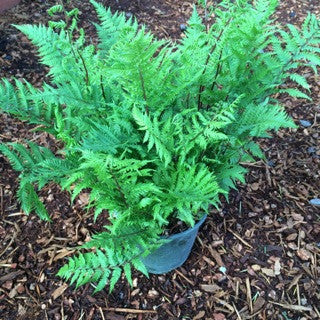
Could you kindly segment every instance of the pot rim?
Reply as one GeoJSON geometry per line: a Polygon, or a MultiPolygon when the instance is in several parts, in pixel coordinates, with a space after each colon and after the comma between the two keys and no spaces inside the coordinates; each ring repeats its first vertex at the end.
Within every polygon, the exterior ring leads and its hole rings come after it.
{"type": "Polygon", "coordinates": [[[181,236],[182,235],[188,235],[188,234],[193,232],[195,229],[199,229],[200,227],[206,219],[207,218],[207,214],[205,214],[192,228],[188,228],[187,230],[177,233],[172,234],[172,235],[160,237],[163,239],[166,239],[173,240],[181,236]]]}

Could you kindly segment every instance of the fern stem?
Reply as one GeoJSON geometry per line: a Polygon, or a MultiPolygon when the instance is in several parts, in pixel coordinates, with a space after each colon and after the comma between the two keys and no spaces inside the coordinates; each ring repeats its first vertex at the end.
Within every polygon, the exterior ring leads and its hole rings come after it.
{"type": "MultiPolygon", "coordinates": [[[[228,18],[230,19],[226,22],[225,28],[222,29],[219,34],[207,57],[205,63],[204,68],[201,75],[203,76],[205,73],[207,69],[208,64],[210,60],[210,58],[215,50],[219,41],[221,38],[223,34],[227,29],[228,26],[232,20],[232,18],[228,18]]],[[[199,89],[198,98],[198,110],[200,110],[202,108],[201,95],[205,88],[205,86],[204,85],[200,85],[199,89]]]]}
{"type": "Polygon", "coordinates": [[[100,85],[102,93],[102,95],[105,101],[107,102],[107,101],[104,88],[103,85],[103,77],[101,74],[100,79],[100,85]]]}
{"type": "Polygon", "coordinates": [[[146,93],[144,80],[140,67],[138,68],[139,70],[139,75],[141,83],[143,94],[144,99],[146,103],[146,108],[145,110],[147,115],[149,111],[148,109],[147,102],[147,97],[146,93]]]}
{"type": "Polygon", "coordinates": [[[119,192],[123,201],[127,208],[129,208],[129,205],[125,197],[125,195],[118,181],[118,180],[111,169],[110,168],[110,173],[116,185],[116,188],[119,192]]]}
{"type": "Polygon", "coordinates": [[[67,14],[66,9],[64,5],[64,1],[62,0],[59,1],[59,2],[62,7],[62,9],[65,19],[67,26],[70,20],[69,16],[67,14]]]}
{"type": "Polygon", "coordinates": [[[219,60],[216,71],[213,81],[213,82],[210,89],[211,91],[213,90],[215,85],[216,85],[216,81],[218,76],[221,71],[222,67],[221,61],[222,55],[222,50],[220,53],[219,60]]]}
{"type": "Polygon", "coordinates": [[[78,49],[77,52],[80,58],[82,63],[85,70],[85,80],[87,87],[89,84],[89,76],[87,67],[84,59],[82,55],[78,49]]]}

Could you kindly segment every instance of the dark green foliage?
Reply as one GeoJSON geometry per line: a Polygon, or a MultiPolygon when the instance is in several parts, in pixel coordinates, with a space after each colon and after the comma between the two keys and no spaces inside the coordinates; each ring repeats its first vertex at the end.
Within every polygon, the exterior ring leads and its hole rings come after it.
{"type": "Polygon", "coordinates": [[[305,78],[297,72],[297,67],[304,66],[316,71],[320,63],[319,53],[320,33],[319,22],[314,15],[308,15],[300,30],[290,24],[284,29],[272,23],[271,16],[276,6],[276,0],[257,0],[253,6],[248,0],[224,0],[214,8],[207,8],[208,12],[215,11],[215,22],[210,26],[205,25],[195,9],[190,19],[185,38],[179,43],[157,40],[133,19],[126,20],[123,14],[113,14],[95,1],[91,1],[97,12],[101,22],[97,27],[99,42],[98,48],[85,42],[84,31],[77,26],[77,8],[68,12],[60,5],[50,8],[49,15],[65,11],[66,21],[49,22],[49,27],[26,25],[16,27],[28,36],[39,49],[40,61],[50,68],[51,81],[38,90],[26,82],[2,80],[0,87],[0,109],[36,125],[38,129],[51,133],[63,146],[56,155],[47,149],[28,141],[24,145],[12,143],[0,145],[0,150],[10,161],[14,169],[20,172],[20,185],[18,196],[23,210],[27,213],[34,211],[43,219],[50,218],[36,193],[48,183],[54,182],[69,190],[73,200],[84,190],[90,191],[88,208],[93,208],[95,218],[105,213],[110,221],[105,231],[95,235],[58,271],[60,276],[79,286],[89,282],[96,283],[96,291],[102,290],[108,283],[111,291],[123,272],[131,285],[131,269],[135,268],[147,275],[147,271],[140,259],[160,245],[159,238],[172,218],[177,218],[191,226],[207,211],[210,205],[219,206],[219,195],[227,196],[230,188],[235,188],[237,180],[244,183],[246,170],[239,163],[263,158],[263,152],[252,139],[256,137],[266,137],[269,130],[295,126],[275,98],[275,94],[285,92],[294,97],[308,98],[309,86],[305,78]],[[288,89],[284,85],[287,80],[295,82],[298,87],[288,89]]]}

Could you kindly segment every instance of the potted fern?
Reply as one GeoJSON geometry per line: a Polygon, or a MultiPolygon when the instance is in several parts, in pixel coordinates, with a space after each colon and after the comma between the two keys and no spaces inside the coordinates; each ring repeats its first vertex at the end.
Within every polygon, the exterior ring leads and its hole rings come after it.
{"type": "MultiPolygon", "coordinates": [[[[95,1],[91,1],[102,23],[96,25],[100,41],[98,47],[86,43],[84,31],[77,26],[77,8],[67,12],[60,4],[51,8],[49,14],[65,11],[66,21],[49,22],[49,26],[22,25],[16,27],[30,38],[38,48],[42,63],[50,67],[51,82],[38,89],[26,82],[3,80],[0,89],[0,106],[2,110],[30,123],[55,136],[63,147],[55,154],[50,150],[31,142],[1,144],[0,149],[20,175],[20,185],[17,194],[22,210],[28,214],[33,211],[42,219],[50,220],[49,214],[37,195],[38,191],[51,181],[70,191],[73,199],[83,190],[90,190],[89,207],[93,210],[95,219],[102,214],[107,216],[109,222],[102,233],[95,234],[59,271],[60,276],[79,286],[88,282],[96,283],[96,291],[102,290],[108,283],[111,291],[123,272],[131,284],[131,267],[135,268],[147,275],[150,254],[169,241],[163,236],[169,223],[177,219],[192,228],[202,223],[209,207],[219,205],[219,196],[226,196],[237,180],[244,182],[245,169],[239,164],[260,158],[264,155],[252,138],[267,136],[267,131],[296,126],[276,100],[277,93],[285,93],[294,97],[308,99],[309,86],[304,77],[295,71],[301,66],[311,67],[315,72],[320,63],[319,52],[320,35],[319,22],[314,15],[308,15],[300,30],[289,24],[284,31],[269,18],[276,9],[276,0],[246,1],[223,1],[216,6],[213,25],[204,25],[196,9],[190,18],[185,38],[177,43],[156,39],[133,19],[126,20],[124,14],[113,14],[95,1]],[[282,86],[288,78],[297,84],[294,89],[282,86]]],[[[191,245],[195,236],[182,240],[191,245]]]]}

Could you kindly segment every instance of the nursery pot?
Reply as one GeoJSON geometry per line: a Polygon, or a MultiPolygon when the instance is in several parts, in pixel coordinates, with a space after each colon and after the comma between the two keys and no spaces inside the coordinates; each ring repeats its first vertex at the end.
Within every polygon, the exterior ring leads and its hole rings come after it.
{"type": "Polygon", "coordinates": [[[9,9],[18,4],[21,0],[0,0],[0,13],[4,12],[5,10],[9,9]]]}
{"type": "Polygon", "coordinates": [[[194,225],[194,227],[182,232],[163,238],[169,240],[169,241],[160,246],[160,247],[144,258],[142,260],[146,267],[149,273],[158,274],[166,273],[181,266],[185,262],[189,255],[193,246],[197,234],[200,227],[204,222],[207,216],[206,215],[194,225]]]}

